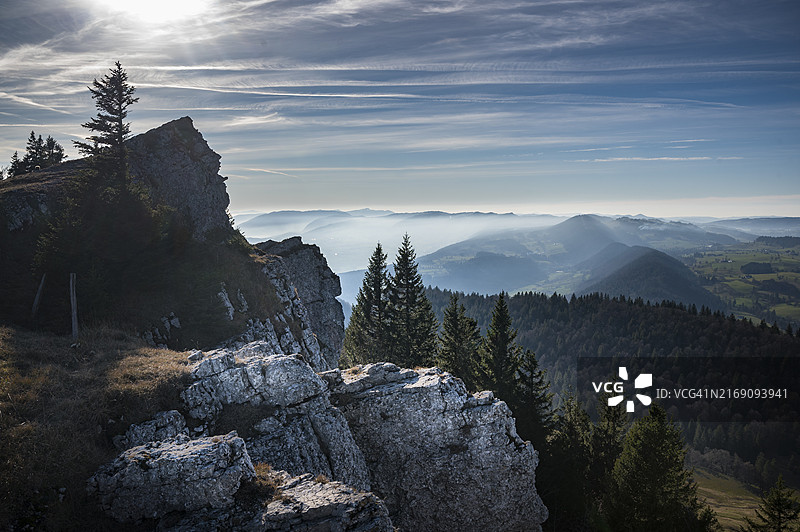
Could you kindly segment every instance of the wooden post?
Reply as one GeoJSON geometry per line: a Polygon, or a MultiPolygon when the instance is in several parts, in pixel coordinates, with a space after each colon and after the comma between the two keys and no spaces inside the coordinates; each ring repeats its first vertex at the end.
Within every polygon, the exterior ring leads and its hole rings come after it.
{"type": "Polygon", "coordinates": [[[41,279],[33,305],[31,319],[35,319],[36,313],[37,313],[41,298],[46,277],[46,273],[44,273],[41,279]]]}
{"type": "Polygon", "coordinates": [[[78,336],[78,325],[77,310],[76,289],[75,285],[76,281],[76,273],[70,273],[70,301],[71,305],[72,327],[72,334],[73,340],[77,340],[78,336]]]}

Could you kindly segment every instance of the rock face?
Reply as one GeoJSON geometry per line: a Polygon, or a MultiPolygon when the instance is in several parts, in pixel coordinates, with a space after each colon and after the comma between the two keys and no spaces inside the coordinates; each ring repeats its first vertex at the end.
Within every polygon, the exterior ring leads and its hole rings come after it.
{"type": "Polygon", "coordinates": [[[132,425],[126,432],[124,436],[118,436],[114,438],[114,443],[117,448],[123,450],[153,442],[166,440],[174,438],[179,435],[189,436],[188,429],[184,417],[176,410],[172,410],[165,412],[161,412],[155,415],[153,420],[138,424],[132,425]]]}
{"type": "Polygon", "coordinates": [[[233,433],[227,435],[191,440],[183,435],[171,440],[134,447],[122,453],[117,459],[103,467],[89,480],[88,492],[97,495],[104,510],[119,521],[135,521],[147,518],[159,518],[173,511],[191,511],[206,507],[219,508],[230,506],[242,480],[253,477],[255,472],[243,440],[233,433]]]}
{"type": "Polygon", "coordinates": [[[538,455],[529,442],[523,442],[517,434],[511,412],[504,402],[496,400],[489,391],[469,396],[460,380],[435,368],[419,370],[403,370],[392,364],[382,363],[354,368],[343,373],[336,369],[322,375],[331,387],[332,400],[343,412],[369,466],[372,491],[387,503],[393,523],[402,530],[471,531],[501,529],[509,531],[539,530],[548,514],[535,488],[535,469],[538,463],[538,455]]]}
{"type": "Polygon", "coordinates": [[[217,229],[227,232],[231,230],[226,210],[229,204],[229,199],[224,182],[225,178],[219,175],[221,157],[210,148],[189,117],[183,117],[131,138],[126,143],[129,155],[129,168],[131,176],[143,183],[150,189],[153,200],[176,209],[192,229],[194,237],[202,242],[211,231],[217,229]]]}
{"type": "Polygon", "coordinates": [[[255,342],[235,351],[221,349],[210,353],[194,367],[192,374],[196,380],[182,395],[192,417],[205,423],[208,430],[213,430],[214,425],[233,415],[237,430],[248,433],[247,446],[253,461],[266,463],[295,475],[305,473],[321,474],[360,489],[369,490],[369,476],[363,456],[356,443],[341,412],[330,404],[327,386],[302,359],[293,355],[274,355],[262,349],[263,342],[255,342]],[[243,426],[241,418],[246,419],[247,426],[243,426]]]}
{"type": "Polygon", "coordinates": [[[284,268],[289,274],[290,279],[305,307],[312,330],[315,332],[324,356],[329,363],[329,369],[337,367],[344,335],[344,317],[342,307],[336,297],[341,295],[341,286],[339,278],[328,266],[327,262],[317,246],[304,244],[299,236],[278,242],[270,240],[256,244],[257,248],[265,253],[280,256],[283,260],[284,268]]]}
{"type": "Polygon", "coordinates": [[[272,474],[272,481],[275,485],[274,493],[271,498],[250,505],[245,501],[237,502],[235,506],[222,510],[204,510],[193,512],[173,526],[160,526],[160,530],[171,532],[193,532],[199,530],[230,530],[260,532],[274,531],[287,532],[337,531],[346,532],[394,532],[386,507],[382,501],[372,494],[356,490],[339,482],[331,481],[308,474],[292,477],[284,472],[277,471],[272,474]]]}
{"type": "Polygon", "coordinates": [[[298,531],[335,530],[359,532],[390,532],[394,530],[385,505],[371,493],[360,492],[339,482],[319,482],[313,479],[312,474],[294,478],[287,479],[280,485],[281,499],[272,502],[256,516],[249,526],[249,530],[280,531],[298,531]]]}

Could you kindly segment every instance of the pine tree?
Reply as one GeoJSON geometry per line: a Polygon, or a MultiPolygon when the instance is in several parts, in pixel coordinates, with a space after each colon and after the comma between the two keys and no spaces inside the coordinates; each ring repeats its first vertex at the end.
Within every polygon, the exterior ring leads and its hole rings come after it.
{"type": "Polygon", "coordinates": [[[591,451],[592,459],[589,472],[590,486],[596,500],[603,500],[607,494],[607,488],[612,482],[612,474],[615,463],[622,451],[625,433],[628,422],[627,412],[622,408],[609,406],[607,399],[613,394],[602,394],[598,402],[599,422],[593,427],[591,442],[591,451]]]}
{"type": "Polygon", "coordinates": [[[44,143],[42,163],[42,168],[49,167],[61,163],[66,156],[64,152],[63,146],[50,136],[48,136],[44,143]]]}
{"type": "Polygon", "coordinates": [[[11,158],[10,165],[8,169],[8,175],[11,177],[25,173],[24,165],[21,159],[20,159],[17,151],[15,151],[11,158]]]}
{"type": "Polygon", "coordinates": [[[749,517],[745,517],[746,525],[740,529],[745,532],[784,532],[800,530],[800,502],[796,496],[794,490],[786,486],[780,474],[777,481],[767,494],[763,495],[756,513],[757,522],[749,517]]]}
{"type": "Polygon", "coordinates": [[[95,132],[86,139],[90,142],[74,142],[82,153],[94,157],[95,164],[110,177],[119,182],[124,180],[126,172],[126,160],[124,142],[130,135],[130,124],[126,122],[129,107],[139,99],[132,96],[136,88],[129,84],[127,74],[118,60],[114,68],[100,80],[95,79],[89,88],[98,110],[97,116],[81,126],[95,132]]]}
{"type": "Polygon", "coordinates": [[[390,347],[390,359],[399,365],[407,367],[434,365],[436,357],[436,339],[438,324],[430,302],[425,295],[425,291],[416,261],[416,255],[411,243],[409,235],[405,234],[394,263],[394,273],[389,277],[388,292],[388,315],[390,347]]]}
{"type": "Polygon", "coordinates": [[[440,346],[437,364],[444,370],[452,373],[463,380],[468,390],[476,391],[476,373],[479,362],[480,331],[475,320],[466,315],[466,310],[463,304],[459,304],[458,294],[454,293],[450,295],[450,304],[444,311],[442,330],[439,338],[440,346]]]}
{"type": "Polygon", "coordinates": [[[538,485],[549,487],[542,490],[546,505],[550,513],[548,523],[555,530],[586,530],[589,518],[589,509],[591,504],[589,484],[591,425],[588,414],[582,409],[574,396],[569,396],[563,402],[560,415],[549,439],[549,463],[543,467],[538,485]]]}
{"type": "Polygon", "coordinates": [[[649,409],[648,415],[636,421],[628,432],[620,455],[613,469],[613,494],[607,516],[617,529],[635,531],[719,530],[719,525],[712,511],[697,501],[697,485],[691,481],[691,471],[684,469],[685,445],[679,429],[667,417],[666,411],[657,404],[653,404],[649,409]]]}
{"type": "Polygon", "coordinates": [[[26,153],[22,160],[25,172],[29,173],[35,171],[39,166],[39,168],[43,167],[44,155],[44,142],[40,134],[37,138],[34,131],[31,131],[26,147],[26,153]]]}
{"type": "Polygon", "coordinates": [[[547,379],[545,370],[540,368],[535,354],[528,349],[522,355],[515,379],[515,387],[511,401],[511,405],[517,420],[517,430],[521,437],[532,442],[535,449],[543,452],[547,447],[547,441],[556,423],[556,418],[553,408],[553,394],[550,390],[550,384],[547,379]]]}
{"type": "Polygon", "coordinates": [[[361,287],[357,296],[356,301],[345,336],[343,347],[342,363],[346,365],[375,362],[386,359],[388,346],[387,331],[387,295],[388,278],[386,261],[387,257],[379,242],[370,259],[368,268],[361,287]]]}
{"type": "Polygon", "coordinates": [[[512,327],[512,322],[505,299],[505,293],[501,292],[493,310],[491,321],[482,345],[482,379],[481,386],[493,390],[498,397],[511,405],[515,403],[517,373],[522,361],[522,348],[514,343],[517,333],[512,327]]]}

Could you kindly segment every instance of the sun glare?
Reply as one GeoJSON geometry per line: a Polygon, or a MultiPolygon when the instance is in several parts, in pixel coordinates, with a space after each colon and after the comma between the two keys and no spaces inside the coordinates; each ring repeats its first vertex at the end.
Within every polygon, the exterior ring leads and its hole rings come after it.
{"type": "Polygon", "coordinates": [[[211,0],[95,0],[96,4],[109,12],[123,15],[139,21],[154,24],[177,22],[197,17],[207,11],[210,6],[211,0]]]}

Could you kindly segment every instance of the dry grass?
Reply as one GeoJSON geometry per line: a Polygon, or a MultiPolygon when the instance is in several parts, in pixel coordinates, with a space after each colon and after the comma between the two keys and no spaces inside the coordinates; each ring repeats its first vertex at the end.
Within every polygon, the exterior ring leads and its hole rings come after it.
{"type": "Polygon", "coordinates": [[[254,468],[257,475],[253,478],[242,482],[240,487],[235,496],[238,503],[246,507],[258,506],[265,507],[271,502],[282,497],[281,491],[278,487],[281,482],[280,477],[274,472],[269,464],[263,463],[255,463],[254,468]]]}
{"type": "Polygon", "coordinates": [[[695,468],[694,479],[698,485],[698,496],[716,512],[720,523],[725,530],[739,530],[739,527],[745,524],[744,517],[754,517],[760,498],[739,481],[731,477],[702,468],[695,468]]]}
{"type": "Polygon", "coordinates": [[[124,432],[130,424],[147,420],[158,411],[182,407],[179,394],[189,381],[186,354],[146,347],[140,340],[123,331],[106,327],[97,328],[84,332],[75,348],[69,338],[31,332],[0,326],[0,528],[29,525],[37,529],[61,529],[92,528],[91,524],[103,519],[85,494],[86,481],[100,465],[114,458],[118,453],[110,441],[114,435],[124,432]]]}

